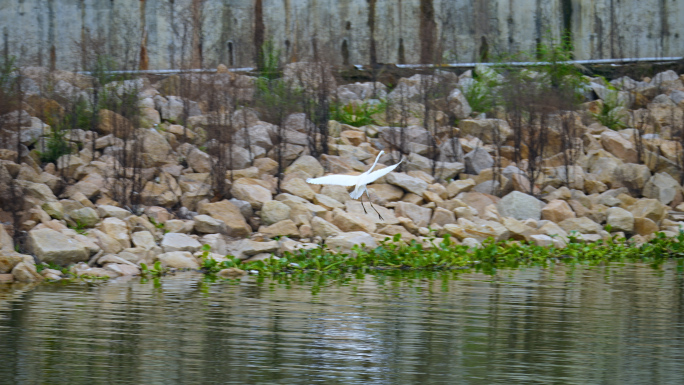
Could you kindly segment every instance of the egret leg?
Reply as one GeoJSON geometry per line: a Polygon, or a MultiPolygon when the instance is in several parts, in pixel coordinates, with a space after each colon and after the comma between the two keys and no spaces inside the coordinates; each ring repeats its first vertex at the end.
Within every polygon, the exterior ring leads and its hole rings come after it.
{"type": "Polygon", "coordinates": [[[371,198],[367,189],[366,192],[366,193],[368,197],[369,202],[371,206],[376,212],[378,215],[380,219],[380,220],[384,221],[384,219],[375,207],[373,206],[371,198]]]}
{"type": "Polygon", "coordinates": [[[363,209],[365,214],[367,214],[366,208],[365,207],[363,203],[363,193],[359,198],[363,209]]]}

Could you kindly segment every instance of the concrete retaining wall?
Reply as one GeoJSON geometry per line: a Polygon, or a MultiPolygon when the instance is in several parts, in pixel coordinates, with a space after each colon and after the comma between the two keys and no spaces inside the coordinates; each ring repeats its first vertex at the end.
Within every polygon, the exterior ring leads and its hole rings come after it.
{"type": "Polygon", "coordinates": [[[129,69],[168,69],[184,67],[212,68],[221,63],[234,67],[255,66],[257,48],[267,41],[272,41],[287,61],[308,60],[317,55],[336,64],[402,63],[449,62],[469,62],[493,58],[505,52],[531,51],[550,36],[557,37],[565,30],[570,31],[577,59],[680,56],[684,54],[684,2],[677,0],[395,0],[0,0],[1,53],[18,56],[21,64],[33,64],[65,69],[81,68],[83,52],[94,52],[93,48],[113,55],[129,69]],[[84,50],[81,41],[91,40],[90,48],[84,50]]]}

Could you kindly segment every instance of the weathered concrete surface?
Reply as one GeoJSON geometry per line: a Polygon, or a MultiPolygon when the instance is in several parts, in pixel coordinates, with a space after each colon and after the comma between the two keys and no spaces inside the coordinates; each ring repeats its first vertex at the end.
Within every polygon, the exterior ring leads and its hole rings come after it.
{"type": "Polygon", "coordinates": [[[548,33],[557,38],[565,30],[571,31],[576,59],[680,56],[684,48],[684,1],[647,0],[636,2],[557,0],[546,1],[528,0],[511,1],[503,0],[404,0],[400,2],[381,0],[310,0],[292,1],[270,0],[125,0],[109,1],[53,0],[7,0],[0,2],[0,23],[3,27],[2,49],[19,58],[21,65],[54,65],[60,69],[80,69],[80,58],[74,55],[74,42],[80,40],[83,31],[105,38],[103,50],[126,63],[126,68],[160,69],[179,68],[184,66],[214,68],[220,63],[237,67],[255,65],[257,48],[267,41],[272,41],[286,62],[309,60],[317,53],[334,64],[405,63],[436,62],[471,62],[490,59],[498,52],[532,52],[538,40],[546,41],[548,33]],[[440,45],[444,52],[437,52],[440,45]]]}

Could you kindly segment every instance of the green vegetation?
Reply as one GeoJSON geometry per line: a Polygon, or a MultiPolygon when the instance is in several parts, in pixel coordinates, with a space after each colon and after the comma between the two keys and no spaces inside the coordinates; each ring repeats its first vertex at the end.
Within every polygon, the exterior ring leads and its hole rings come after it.
{"type": "Polygon", "coordinates": [[[624,104],[619,98],[619,93],[613,89],[609,91],[604,99],[599,112],[591,115],[601,124],[613,130],[617,130],[625,128],[627,126],[626,121],[628,114],[624,106],[624,104]]]}
{"type": "Polygon", "coordinates": [[[384,112],[387,106],[386,102],[383,101],[378,104],[373,104],[366,102],[360,104],[350,103],[345,105],[337,104],[332,104],[330,108],[331,119],[356,127],[360,127],[372,124],[376,124],[373,115],[384,112]]]}
{"type": "Polygon", "coordinates": [[[428,248],[415,242],[401,243],[399,234],[391,240],[387,239],[374,249],[365,251],[358,247],[354,249],[355,257],[344,254],[334,254],[324,250],[317,249],[295,253],[286,253],[283,257],[251,262],[243,262],[234,258],[228,261],[216,262],[206,258],[203,267],[204,272],[211,275],[225,268],[237,267],[244,270],[255,271],[264,276],[304,276],[320,274],[373,273],[380,271],[397,270],[430,271],[452,271],[473,270],[492,275],[500,269],[512,269],[527,266],[545,266],[556,263],[575,264],[591,264],[624,261],[640,261],[657,265],[669,258],[684,258],[684,232],[673,238],[666,237],[663,233],[658,233],[655,239],[640,246],[636,246],[622,239],[613,238],[609,240],[586,244],[571,236],[566,248],[544,247],[530,243],[513,241],[500,242],[486,241],[482,247],[474,250],[467,246],[456,244],[447,236],[441,241],[428,248]]]}
{"type": "Polygon", "coordinates": [[[60,125],[53,126],[45,140],[45,144],[44,151],[38,151],[39,155],[42,162],[47,163],[56,163],[60,157],[71,153],[72,149],[65,137],[68,131],[60,125]]]}
{"type": "Polygon", "coordinates": [[[268,39],[262,46],[259,53],[258,68],[260,76],[267,79],[272,80],[280,76],[280,58],[281,54],[280,50],[276,48],[274,42],[268,39]]]}
{"type": "Polygon", "coordinates": [[[471,84],[464,88],[464,95],[473,111],[478,112],[488,112],[492,110],[498,102],[494,90],[499,84],[496,73],[491,68],[485,67],[477,67],[475,71],[473,71],[473,80],[471,84]]]}

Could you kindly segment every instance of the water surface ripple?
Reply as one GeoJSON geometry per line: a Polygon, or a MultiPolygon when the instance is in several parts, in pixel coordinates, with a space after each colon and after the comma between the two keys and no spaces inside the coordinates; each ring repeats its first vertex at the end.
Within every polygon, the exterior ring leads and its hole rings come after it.
{"type": "Polygon", "coordinates": [[[283,284],[248,277],[240,281],[207,283],[197,274],[188,273],[162,279],[160,288],[136,278],[97,284],[41,285],[34,288],[0,285],[0,383],[33,384],[182,384],[546,384],[684,384],[684,273],[672,262],[657,270],[638,264],[585,267],[530,268],[500,273],[494,277],[471,273],[450,281],[369,276],[342,284],[333,282],[313,291],[311,283],[283,284]]]}

